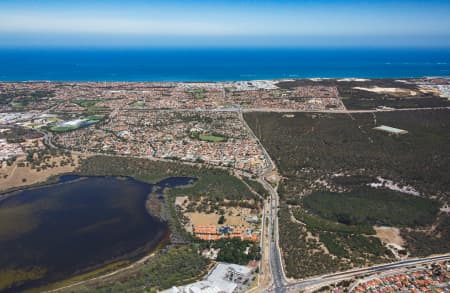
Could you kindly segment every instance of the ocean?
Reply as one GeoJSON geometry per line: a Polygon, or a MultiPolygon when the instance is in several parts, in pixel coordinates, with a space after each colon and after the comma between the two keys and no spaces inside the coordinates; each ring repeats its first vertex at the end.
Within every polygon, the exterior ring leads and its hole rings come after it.
{"type": "Polygon", "coordinates": [[[327,49],[299,48],[247,49],[228,48],[160,49],[4,49],[0,49],[0,81],[204,81],[220,81],[324,77],[329,78],[357,77],[366,78],[399,78],[433,76],[450,76],[450,49],[369,49],[353,48],[327,49]]]}

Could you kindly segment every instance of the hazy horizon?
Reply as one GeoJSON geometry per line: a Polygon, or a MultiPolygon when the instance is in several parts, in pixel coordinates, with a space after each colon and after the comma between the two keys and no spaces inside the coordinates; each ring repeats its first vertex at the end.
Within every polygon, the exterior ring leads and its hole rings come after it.
{"type": "Polygon", "coordinates": [[[117,0],[109,1],[90,1],[84,0],[68,3],[52,0],[5,0],[0,3],[0,48],[64,47],[103,48],[125,47],[131,48],[174,47],[364,47],[385,47],[450,48],[450,42],[450,4],[442,1],[410,1],[398,3],[394,1],[333,1],[329,0],[311,1],[215,1],[211,3],[207,1],[154,1],[132,0],[125,3],[117,0]]]}

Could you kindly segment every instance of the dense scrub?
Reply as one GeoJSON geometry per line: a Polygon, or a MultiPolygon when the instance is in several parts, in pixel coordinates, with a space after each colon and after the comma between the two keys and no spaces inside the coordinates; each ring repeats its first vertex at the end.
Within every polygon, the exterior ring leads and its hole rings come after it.
{"type": "MultiPolygon", "coordinates": [[[[383,177],[404,185],[411,185],[426,196],[431,195],[444,196],[450,189],[448,155],[450,151],[450,110],[424,110],[420,111],[405,111],[376,113],[341,114],[296,113],[294,118],[284,118],[282,113],[246,113],[244,117],[274,159],[283,176],[287,178],[285,182],[286,196],[290,197],[310,191],[312,186],[319,189],[316,179],[326,179],[330,185],[335,181],[333,174],[343,174],[350,176],[383,177]],[[374,130],[374,126],[386,125],[410,131],[405,135],[397,136],[374,130]]],[[[334,184],[346,189],[346,185],[334,184]]]]}
{"type": "Polygon", "coordinates": [[[303,278],[306,277],[321,274],[324,272],[332,272],[349,268],[348,264],[342,262],[328,254],[324,253],[323,249],[321,249],[321,243],[315,238],[308,237],[307,230],[305,226],[297,224],[290,219],[288,207],[283,205],[280,210],[279,216],[280,234],[280,246],[283,254],[287,277],[303,278]]]}
{"type": "Polygon", "coordinates": [[[258,260],[260,259],[260,251],[259,244],[246,240],[242,240],[238,238],[233,238],[229,239],[222,239],[212,242],[208,245],[216,249],[220,249],[217,257],[217,261],[219,261],[244,265],[248,264],[249,261],[258,260]],[[250,249],[247,252],[247,247],[250,249]]]}
{"type": "Polygon", "coordinates": [[[404,226],[402,234],[407,243],[407,250],[414,255],[425,255],[436,252],[446,252],[450,250],[448,238],[449,214],[439,213],[440,206],[448,200],[450,168],[448,157],[450,150],[450,110],[432,110],[362,113],[354,114],[295,113],[293,117],[287,117],[280,113],[245,113],[245,119],[273,158],[283,178],[278,191],[280,195],[282,208],[280,212],[280,242],[288,275],[299,278],[309,275],[320,274],[350,267],[390,261],[393,256],[374,236],[373,224],[404,226]],[[380,178],[389,180],[399,188],[412,188],[421,195],[417,196],[391,191],[385,183],[377,189],[368,186],[372,183],[378,183],[380,178]],[[407,130],[407,134],[397,136],[372,129],[380,124],[407,130]],[[435,230],[430,230],[431,224],[437,224],[435,230]]]}
{"type": "Polygon", "coordinates": [[[435,229],[431,232],[402,230],[402,234],[403,238],[407,241],[408,245],[408,250],[412,255],[417,256],[426,256],[432,254],[437,254],[448,253],[450,250],[450,216],[446,215],[442,215],[438,221],[435,229]]]}
{"type": "Polygon", "coordinates": [[[0,139],[6,139],[8,143],[21,143],[28,139],[33,139],[38,138],[43,136],[43,135],[35,130],[28,128],[27,128],[20,126],[14,126],[10,127],[7,127],[8,131],[4,132],[0,132],[0,139]]]}
{"type": "Polygon", "coordinates": [[[326,219],[348,225],[378,225],[415,227],[428,225],[434,222],[439,208],[439,203],[435,201],[415,196],[407,195],[393,191],[366,188],[344,193],[315,192],[303,199],[304,207],[326,219]]]}
{"type": "Polygon", "coordinates": [[[246,177],[243,177],[243,180],[257,193],[261,196],[265,198],[269,198],[269,194],[262,184],[257,181],[250,179],[246,177]]]}
{"type": "Polygon", "coordinates": [[[96,156],[85,159],[79,170],[80,174],[89,175],[131,176],[141,181],[153,183],[168,177],[184,176],[198,178],[198,181],[193,185],[185,188],[175,189],[170,192],[171,195],[188,195],[193,200],[198,200],[203,197],[215,202],[220,202],[226,199],[238,204],[242,200],[254,199],[257,198],[247,187],[242,181],[225,170],[209,167],[189,165],[175,162],[165,162],[133,158],[96,156]]]}

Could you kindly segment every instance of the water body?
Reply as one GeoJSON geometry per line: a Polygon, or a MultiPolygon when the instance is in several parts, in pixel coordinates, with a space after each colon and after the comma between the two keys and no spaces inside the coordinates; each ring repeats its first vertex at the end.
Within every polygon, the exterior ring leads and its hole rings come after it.
{"type": "Polygon", "coordinates": [[[327,77],[364,77],[369,78],[384,77],[388,78],[438,76],[450,76],[450,49],[377,49],[351,48],[327,49],[319,48],[235,49],[222,49],[218,48],[210,49],[170,49],[99,49],[95,50],[69,49],[0,49],[0,81],[22,81],[37,80],[60,81],[221,81],[267,79],[327,77]]]}
{"type": "Polygon", "coordinates": [[[190,178],[175,178],[164,180],[161,185],[151,185],[128,178],[63,176],[58,183],[43,187],[23,190],[15,193],[0,202],[0,285],[14,276],[23,275],[26,280],[21,284],[8,289],[0,287],[0,291],[14,292],[20,289],[34,287],[50,282],[63,279],[96,267],[122,259],[133,259],[148,252],[167,236],[168,226],[149,214],[145,207],[148,194],[155,188],[159,189],[192,183],[196,179],[190,178]]]}

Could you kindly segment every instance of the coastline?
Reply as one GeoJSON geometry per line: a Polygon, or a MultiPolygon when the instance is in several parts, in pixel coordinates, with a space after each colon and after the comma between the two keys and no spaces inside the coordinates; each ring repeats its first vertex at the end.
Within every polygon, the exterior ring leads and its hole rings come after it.
{"type": "Polygon", "coordinates": [[[450,48],[351,48],[303,48],[299,47],[285,48],[170,48],[147,48],[135,49],[131,48],[113,49],[63,49],[42,47],[38,49],[24,49],[20,50],[6,49],[0,50],[0,62],[5,67],[0,74],[0,81],[51,81],[84,82],[90,81],[107,82],[127,81],[132,82],[180,82],[258,80],[267,79],[320,78],[343,78],[354,77],[377,78],[385,77],[394,78],[408,78],[430,76],[450,76],[450,48]],[[47,70],[42,72],[42,64],[46,64],[47,70]],[[27,58],[26,69],[21,61],[27,58]]]}

